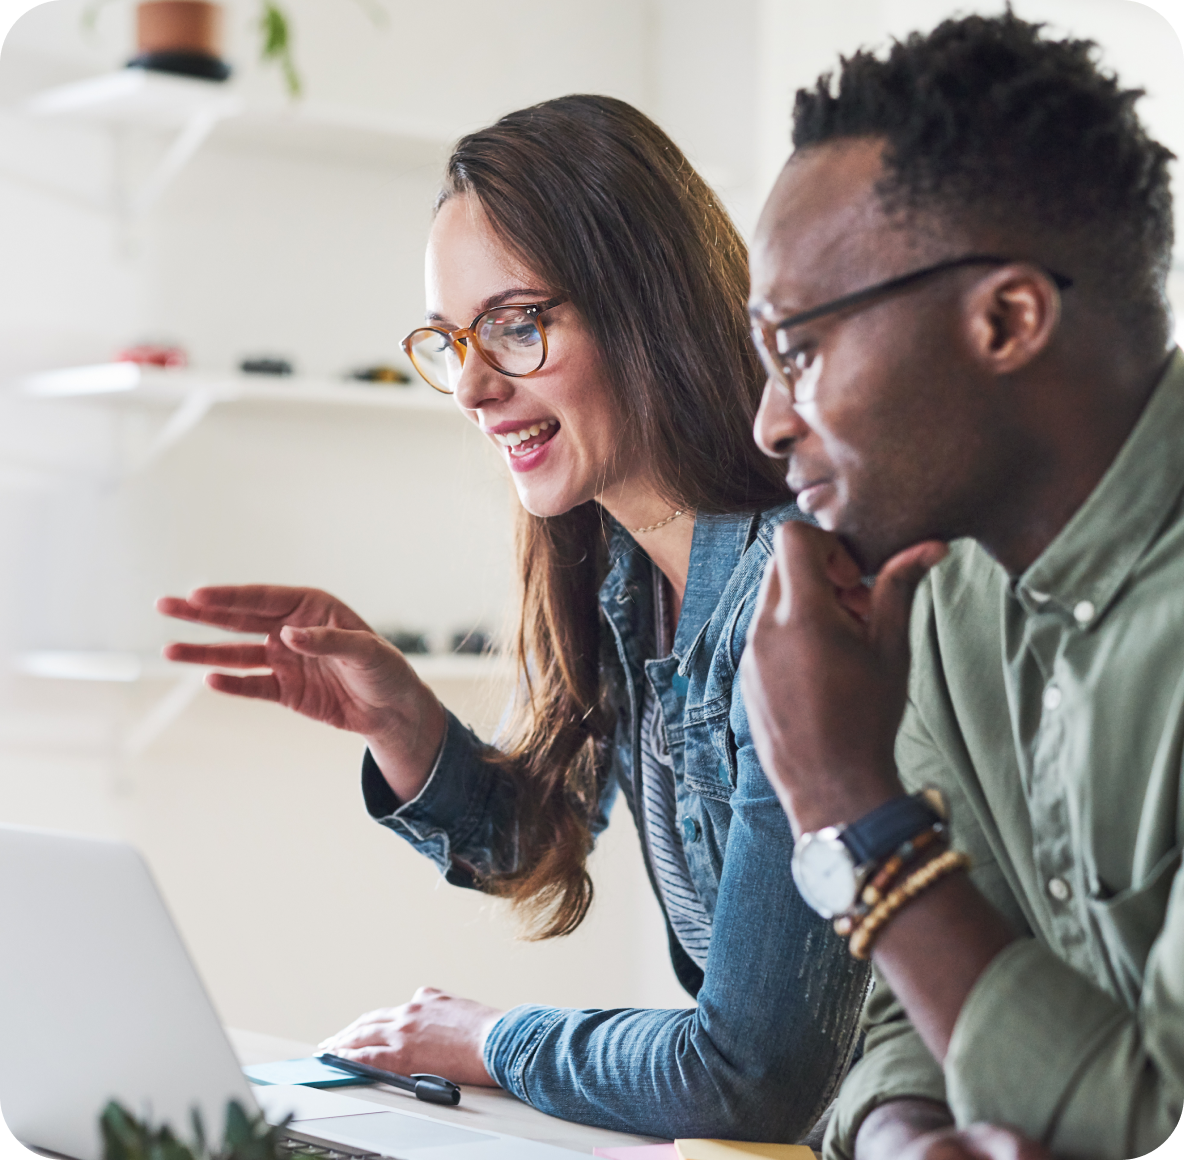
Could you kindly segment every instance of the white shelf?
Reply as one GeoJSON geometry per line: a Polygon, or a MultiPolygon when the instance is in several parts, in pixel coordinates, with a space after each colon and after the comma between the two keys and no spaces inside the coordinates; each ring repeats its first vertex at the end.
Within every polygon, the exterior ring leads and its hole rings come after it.
{"type": "Polygon", "coordinates": [[[157,369],[130,363],[113,363],[43,372],[16,380],[9,389],[28,397],[47,400],[71,400],[164,413],[151,421],[151,434],[120,450],[119,465],[103,479],[109,483],[140,473],[193,432],[216,405],[253,405],[274,408],[340,408],[357,413],[385,411],[426,417],[451,424],[462,418],[452,399],[424,385],[373,384],[311,377],[213,374],[185,369],[157,369]]]}
{"type": "Polygon", "coordinates": [[[459,416],[454,400],[422,384],[378,384],[304,376],[279,376],[212,373],[189,369],[161,369],[129,363],[112,363],[47,371],[23,377],[13,384],[20,394],[44,399],[90,399],[122,403],[175,407],[199,396],[211,405],[255,401],[282,406],[322,406],[405,411],[459,416]]]}
{"type": "Polygon", "coordinates": [[[231,83],[211,82],[138,69],[126,69],[43,91],[24,103],[27,113],[105,126],[136,127],[161,132],[181,132],[197,123],[205,123],[217,142],[358,161],[397,162],[410,167],[439,163],[453,136],[438,127],[406,118],[308,100],[267,104],[248,102],[231,83]]]}
{"type": "MultiPolygon", "coordinates": [[[[112,651],[39,650],[15,654],[11,668],[17,675],[53,680],[129,684],[151,679],[165,679],[200,682],[207,670],[203,667],[172,663],[157,655],[112,651]]],[[[411,655],[406,658],[418,675],[425,680],[485,680],[506,674],[505,658],[498,655],[428,654],[411,655]]]]}

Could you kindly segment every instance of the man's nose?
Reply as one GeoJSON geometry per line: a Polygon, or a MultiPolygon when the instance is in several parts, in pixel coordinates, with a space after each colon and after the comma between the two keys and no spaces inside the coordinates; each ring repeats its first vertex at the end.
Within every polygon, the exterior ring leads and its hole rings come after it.
{"type": "Polygon", "coordinates": [[[761,402],[754,423],[754,437],[759,448],[767,455],[774,458],[787,458],[791,453],[794,441],[802,436],[808,429],[795,408],[791,391],[770,377],[766,382],[761,402]]]}

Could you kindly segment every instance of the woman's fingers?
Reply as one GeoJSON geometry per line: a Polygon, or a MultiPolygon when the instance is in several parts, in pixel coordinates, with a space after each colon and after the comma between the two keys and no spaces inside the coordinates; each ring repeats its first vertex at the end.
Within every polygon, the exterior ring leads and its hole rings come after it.
{"type": "Polygon", "coordinates": [[[357,1029],[367,1025],[388,1022],[397,1014],[397,1008],[382,1008],[363,1013],[340,1031],[322,1041],[317,1047],[325,1050],[330,1043],[342,1043],[357,1029]]]}
{"type": "Polygon", "coordinates": [[[192,590],[187,602],[196,608],[265,617],[271,619],[287,619],[316,590],[276,585],[241,585],[205,586],[192,590]]]}
{"type": "Polygon", "coordinates": [[[232,643],[198,644],[183,642],[172,642],[163,649],[163,656],[168,660],[181,663],[231,668],[269,668],[265,645],[252,643],[232,643]]]}
{"type": "Polygon", "coordinates": [[[365,1023],[345,1030],[332,1037],[322,1045],[323,1049],[335,1051],[339,1048],[345,1050],[356,1050],[364,1047],[389,1045],[391,1034],[399,1029],[398,1023],[392,1019],[383,1022],[365,1023]]]}
{"type": "Polygon", "coordinates": [[[230,610],[195,605],[183,598],[173,597],[162,597],[155,602],[157,611],[168,617],[190,622],[251,633],[269,633],[277,627],[276,618],[267,618],[230,610]]]}
{"type": "Polygon", "coordinates": [[[389,658],[393,650],[386,648],[384,642],[369,630],[356,630],[322,627],[300,627],[286,624],[280,631],[280,639],[291,651],[310,657],[332,657],[352,660],[363,666],[370,665],[389,658]]]}
{"type": "Polygon", "coordinates": [[[272,674],[241,676],[215,672],[207,675],[205,682],[207,686],[217,691],[246,698],[261,699],[277,702],[281,701],[281,689],[278,679],[272,674]]]}

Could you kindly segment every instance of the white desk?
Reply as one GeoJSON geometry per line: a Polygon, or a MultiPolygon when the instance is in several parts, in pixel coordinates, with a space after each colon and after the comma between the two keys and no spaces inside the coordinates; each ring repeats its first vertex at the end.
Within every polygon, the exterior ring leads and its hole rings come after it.
{"type": "MultiPolygon", "coordinates": [[[[590,1155],[594,1147],[638,1145],[659,1142],[652,1138],[591,1128],[555,1118],[538,1111],[501,1089],[464,1086],[461,1104],[454,1108],[426,1103],[388,1088],[362,1087],[341,1089],[341,1093],[395,1108],[409,1108],[417,1113],[471,1128],[492,1130],[562,1147],[590,1155]]],[[[315,1051],[311,1045],[246,1031],[230,1030],[228,1034],[242,1064],[247,1065],[310,1056],[315,1051]]]]}

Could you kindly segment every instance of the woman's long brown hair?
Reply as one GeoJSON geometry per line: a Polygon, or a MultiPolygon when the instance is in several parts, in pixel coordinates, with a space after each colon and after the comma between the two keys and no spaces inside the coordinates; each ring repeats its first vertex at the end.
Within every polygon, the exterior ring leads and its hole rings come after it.
{"type": "MultiPolygon", "coordinates": [[[[753,444],[752,426],[764,379],[748,333],[746,248],[721,203],[674,143],[647,117],[621,100],[576,94],[520,110],[459,141],[450,159],[438,205],[458,194],[475,196],[500,239],[551,291],[568,295],[597,344],[623,432],[633,432],[667,501],[700,514],[759,510],[788,498],[778,469],[753,444]]],[[[483,880],[485,891],[510,898],[524,914],[535,939],[571,933],[586,915],[594,892],[586,867],[604,762],[614,725],[606,708],[601,674],[602,624],[596,595],[607,569],[607,516],[591,500],[564,514],[543,518],[521,511],[517,535],[522,595],[517,647],[524,688],[498,752],[491,755],[514,790],[514,819],[498,838],[514,869],[483,880]]]]}

